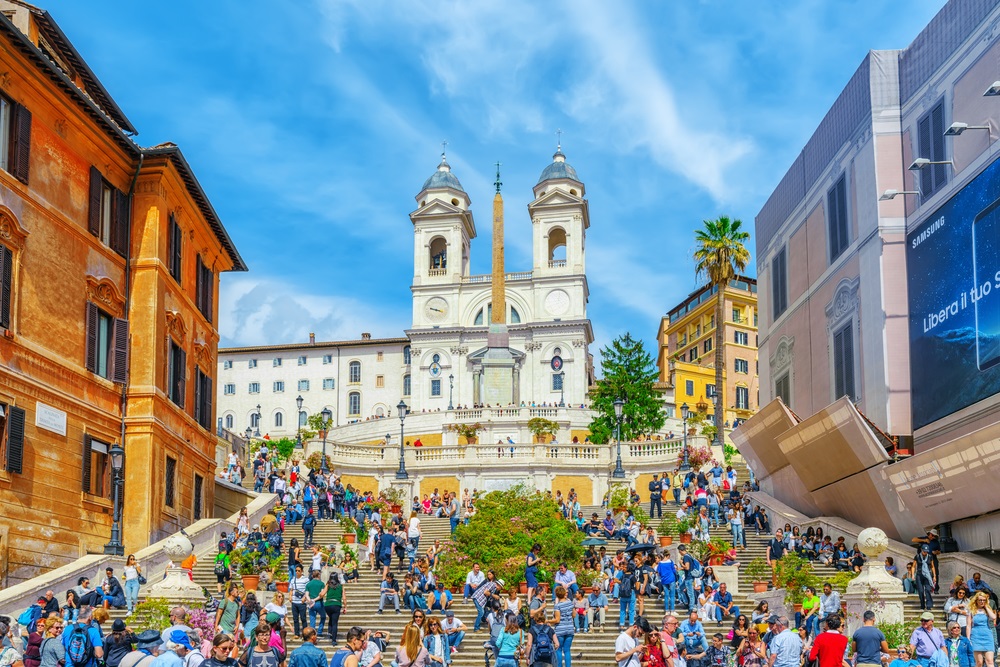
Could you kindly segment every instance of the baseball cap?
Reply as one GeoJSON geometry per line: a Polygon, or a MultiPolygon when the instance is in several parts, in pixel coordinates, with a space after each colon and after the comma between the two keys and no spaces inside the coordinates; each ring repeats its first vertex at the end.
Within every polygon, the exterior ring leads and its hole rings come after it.
{"type": "Polygon", "coordinates": [[[776,615],[772,615],[767,618],[767,623],[770,624],[774,624],[779,622],[779,617],[776,615]]]}
{"type": "Polygon", "coordinates": [[[187,634],[184,630],[177,629],[172,631],[169,637],[171,642],[191,650],[194,649],[187,634]]]}
{"type": "Polygon", "coordinates": [[[450,610],[448,610],[445,612],[445,616],[448,618],[454,618],[454,611],[450,610]]]}
{"type": "Polygon", "coordinates": [[[687,550],[687,546],[685,544],[681,544],[678,546],[678,550],[681,551],[685,551],[687,550]]]}
{"type": "Polygon", "coordinates": [[[931,612],[924,612],[920,617],[920,621],[934,620],[934,614],[931,612]]]}
{"type": "Polygon", "coordinates": [[[928,544],[924,544],[921,546],[921,550],[924,552],[930,552],[930,547],[928,544]]]}

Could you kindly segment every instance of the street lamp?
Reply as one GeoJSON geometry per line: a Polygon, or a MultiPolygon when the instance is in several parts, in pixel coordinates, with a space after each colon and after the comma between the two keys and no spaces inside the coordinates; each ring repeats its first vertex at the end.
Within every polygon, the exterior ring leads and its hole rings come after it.
{"type": "Polygon", "coordinates": [[[252,437],[253,431],[252,427],[248,426],[244,433],[245,437],[245,438],[248,442],[252,437]]]}
{"type": "Polygon", "coordinates": [[[113,492],[113,520],[110,540],[104,547],[105,555],[124,556],[124,548],[121,535],[121,489],[124,483],[123,475],[124,459],[125,452],[121,445],[117,443],[111,446],[109,453],[111,460],[113,492]]]}
{"type": "Polygon", "coordinates": [[[682,470],[690,470],[691,468],[689,461],[689,453],[687,441],[687,433],[686,422],[689,416],[689,407],[685,402],[681,407],[681,412],[683,427],[683,462],[680,468],[682,470]]]}
{"type": "Polygon", "coordinates": [[[454,375],[450,373],[449,378],[450,387],[449,390],[449,399],[448,410],[454,410],[453,401],[453,393],[454,375]]]}
{"type": "Polygon", "coordinates": [[[400,422],[399,461],[399,467],[395,476],[396,479],[408,479],[408,474],[405,468],[404,435],[404,421],[408,407],[402,399],[396,406],[400,422]]]}
{"type": "Polygon", "coordinates": [[[565,407],[564,397],[565,377],[565,372],[561,371],[558,375],[560,379],[560,388],[561,394],[559,407],[565,407]]]}
{"type": "Polygon", "coordinates": [[[622,465],[620,441],[620,429],[622,418],[624,402],[621,398],[617,398],[613,403],[614,407],[616,422],[616,440],[617,454],[616,465],[612,475],[613,478],[622,479],[626,476],[622,465]]]}
{"type": "Polygon", "coordinates": [[[301,447],[302,445],[301,431],[302,429],[301,416],[302,408],[304,401],[303,397],[300,394],[296,399],[297,411],[296,415],[297,431],[297,436],[296,438],[298,446],[301,447]]]}
{"type": "Polygon", "coordinates": [[[323,427],[322,431],[323,443],[322,458],[321,471],[325,474],[329,472],[326,455],[326,443],[328,428],[330,422],[332,418],[332,411],[328,408],[324,408],[321,412],[321,417],[323,421],[323,427]]]}
{"type": "Polygon", "coordinates": [[[257,415],[256,427],[254,433],[254,437],[260,437],[261,435],[260,431],[261,409],[261,405],[257,403],[256,410],[256,417],[257,415]]]}

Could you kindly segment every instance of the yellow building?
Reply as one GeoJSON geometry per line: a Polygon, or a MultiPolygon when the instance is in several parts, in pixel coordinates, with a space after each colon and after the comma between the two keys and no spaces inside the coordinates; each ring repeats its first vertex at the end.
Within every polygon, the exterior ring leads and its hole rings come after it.
{"type": "Polygon", "coordinates": [[[0,545],[0,584],[9,586],[87,554],[102,552],[111,538],[115,484],[111,455],[124,448],[123,540],[126,553],[140,549],[196,519],[212,515],[216,448],[213,394],[218,339],[217,295],[219,272],[246,268],[179,149],[171,143],[144,150],[132,140],[135,129],[48,13],[19,0],[0,0],[0,227],[0,545]]]}
{"type": "MultiPolygon", "coordinates": [[[[673,388],[676,416],[680,419],[680,406],[686,403],[692,411],[714,416],[716,319],[717,289],[707,284],[695,291],[662,318],[658,334],[658,362],[660,380],[673,388]]],[[[739,276],[725,288],[723,345],[724,349],[723,389],[724,421],[731,427],[752,415],[759,407],[759,394],[757,348],[757,284],[754,278],[739,276]]]]}

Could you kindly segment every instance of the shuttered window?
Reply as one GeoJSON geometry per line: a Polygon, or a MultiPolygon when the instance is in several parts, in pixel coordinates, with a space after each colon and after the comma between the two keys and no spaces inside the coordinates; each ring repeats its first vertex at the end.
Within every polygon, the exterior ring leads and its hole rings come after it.
{"type": "Polygon", "coordinates": [[[195,474],[194,479],[193,520],[200,520],[203,515],[203,496],[204,478],[200,475],[195,474]]]}
{"type": "Polygon", "coordinates": [[[86,354],[85,365],[88,370],[114,382],[124,384],[127,378],[128,362],[128,341],[129,333],[127,320],[112,317],[91,302],[86,303],[86,354]]]}
{"type": "Polygon", "coordinates": [[[197,261],[196,290],[196,306],[210,324],[212,322],[214,287],[214,274],[209,266],[205,265],[200,255],[197,261]]]}
{"type": "Polygon", "coordinates": [[[171,508],[175,507],[176,501],[176,459],[168,456],[165,461],[164,488],[164,504],[171,508]]]}
{"type": "Polygon", "coordinates": [[[736,409],[749,410],[749,391],[747,387],[737,386],[736,389],[736,409]]]}
{"type": "MultiPolygon", "coordinates": [[[[917,157],[928,159],[935,162],[946,161],[944,115],[943,100],[918,120],[917,128],[917,157]]],[[[925,200],[929,198],[946,184],[948,175],[948,164],[934,164],[926,166],[919,171],[921,197],[925,200]]]]}
{"type": "Polygon", "coordinates": [[[207,430],[211,430],[213,422],[212,417],[212,378],[202,372],[201,368],[195,368],[195,393],[194,418],[201,426],[207,430]]]}
{"type": "Polygon", "coordinates": [[[180,284],[181,280],[182,252],[182,238],[181,229],[176,220],[175,214],[170,214],[169,219],[167,260],[170,275],[180,284]]]}
{"type": "Polygon", "coordinates": [[[790,402],[790,378],[789,373],[786,372],[780,376],[775,381],[775,397],[780,398],[786,406],[791,407],[790,402]]]}
{"type": "Polygon", "coordinates": [[[171,339],[169,345],[167,377],[168,381],[167,393],[171,401],[183,409],[185,405],[186,385],[186,352],[175,342],[171,339]]]}
{"type": "Polygon", "coordinates": [[[111,470],[108,444],[95,439],[89,435],[85,435],[83,443],[82,470],[82,488],[84,492],[103,498],[111,498],[111,470]]]}
{"type": "Polygon", "coordinates": [[[850,244],[850,239],[848,219],[846,184],[846,175],[842,175],[835,185],[827,194],[827,218],[829,241],[829,251],[831,263],[839,257],[850,244]]]}
{"type": "Polygon", "coordinates": [[[2,452],[4,469],[11,473],[22,474],[23,468],[25,425],[25,411],[17,407],[0,404],[4,415],[0,420],[0,452],[2,452]]]}
{"type": "Polygon", "coordinates": [[[88,224],[89,232],[124,258],[127,254],[129,242],[130,204],[128,196],[110,184],[96,167],[91,167],[88,224]]]}
{"type": "Polygon", "coordinates": [[[32,115],[28,109],[4,96],[0,96],[0,168],[10,173],[21,182],[28,184],[30,158],[31,128],[32,115]]]}
{"type": "Polygon", "coordinates": [[[772,321],[776,320],[780,315],[784,313],[788,306],[787,273],[787,261],[786,248],[782,248],[777,254],[772,261],[771,271],[772,297],[772,321]]]}
{"type": "Polygon", "coordinates": [[[12,250],[0,244],[0,328],[9,329],[11,322],[11,314],[13,287],[13,255],[12,250]]]}
{"type": "Polygon", "coordinates": [[[834,365],[835,399],[846,396],[854,402],[855,396],[854,359],[852,322],[849,322],[834,333],[833,343],[834,347],[834,365]]]}

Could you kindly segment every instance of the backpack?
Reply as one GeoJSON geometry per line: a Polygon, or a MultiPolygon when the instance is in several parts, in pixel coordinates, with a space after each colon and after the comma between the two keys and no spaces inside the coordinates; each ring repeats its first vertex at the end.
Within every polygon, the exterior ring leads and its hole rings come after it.
{"type": "Polygon", "coordinates": [[[227,538],[223,538],[219,540],[218,547],[218,551],[228,553],[229,549],[229,544],[227,538]]]}
{"type": "Polygon", "coordinates": [[[18,623],[26,628],[29,634],[35,632],[37,628],[37,621],[41,618],[42,612],[41,607],[37,604],[31,604],[17,619],[18,623]]]}
{"type": "Polygon", "coordinates": [[[536,635],[536,640],[534,644],[534,652],[533,661],[539,662],[552,664],[554,655],[554,648],[551,635],[552,631],[548,628],[543,628],[536,635]]]}
{"type": "Polygon", "coordinates": [[[94,648],[91,640],[89,636],[89,626],[81,623],[78,623],[74,625],[67,644],[66,657],[67,665],[74,667],[83,667],[92,661],[94,653],[94,648]]]}
{"type": "Polygon", "coordinates": [[[624,572],[620,581],[619,592],[619,598],[626,598],[631,597],[634,593],[636,582],[635,576],[633,572],[626,571],[624,572]],[[626,590],[629,594],[625,594],[626,590]]]}
{"type": "Polygon", "coordinates": [[[690,560],[690,570],[688,570],[687,575],[692,578],[700,578],[703,574],[703,569],[701,564],[698,560],[693,557],[689,556],[690,560]]]}
{"type": "Polygon", "coordinates": [[[213,571],[216,575],[220,576],[225,574],[227,570],[224,557],[217,557],[215,562],[213,571]]]}

